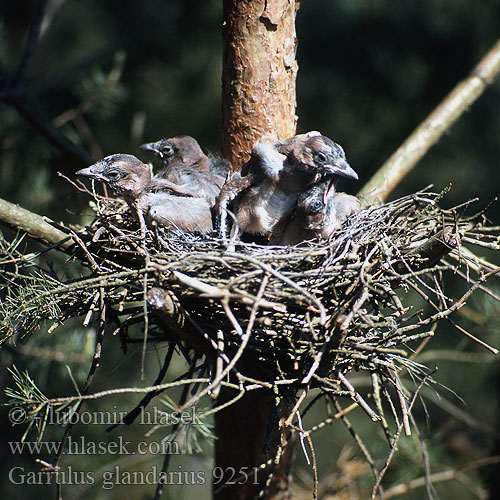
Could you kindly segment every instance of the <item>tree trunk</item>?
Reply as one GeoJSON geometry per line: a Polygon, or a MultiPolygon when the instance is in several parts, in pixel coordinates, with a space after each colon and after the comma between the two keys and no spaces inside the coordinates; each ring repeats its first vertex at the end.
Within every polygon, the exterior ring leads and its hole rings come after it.
{"type": "MultiPolygon", "coordinates": [[[[297,42],[295,30],[296,0],[224,0],[223,42],[224,50],[222,83],[223,93],[222,103],[223,123],[222,154],[225,158],[231,161],[234,170],[238,169],[248,160],[253,144],[263,137],[285,139],[295,135],[296,125],[296,76],[298,67],[295,59],[297,42]]],[[[274,392],[266,389],[251,392],[215,416],[216,431],[215,454],[217,474],[223,473],[225,479],[214,484],[214,499],[234,500],[252,499],[265,489],[262,498],[287,498],[292,450],[291,446],[287,447],[269,482],[269,467],[256,473],[256,469],[267,460],[274,460],[281,439],[279,430],[280,412],[276,407],[274,392]],[[249,475],[248,480],[239,481],[244,470],[249,475]],[[231,479],[239,484],[221,486],[231,479]]],[[[258,361],[243,360],[246,375],[257,377],[258,361]]],[[[229,389],[222,389],[218,401],[219,405],[228,401],[235,395],[229,389]]]]}
{"type": "Polygon", "coordinates": [[[295,30],[296,2],[292,0],[224,0],[223,43],[222,107],[223,125],[222,152],[225,158],[231,161],[234,169],[240,168],[248,159],[253,144],[264,136],[276,136],[279,140],[295,136],[296,122],[295,110],[296,106],[296,76],[298,68],[295,57],[297,40],[295,30]]]}
{"type": "MultiPolygon", "coordinates": [[[[290,477],[293,455],[292,442],[286,446],[286,440],[291,437],[288,431],[281,438],[280,417],[282,422],[290,410],[289,405],[283,403],[281,411],[276,406],[274,393],[268,389],[261,389],[250,392],[224,410],[215,415],[216,429],[214,483],[214,499],[219,500],[249,500],[258,498],[283,500],[290,498],[290,477]],[[284,447],[278,465],[274,464],[279,444],[284,447]],[[267,463],[266,467],[259,468],[259,466],[267,463]]],[[[237,392],[223,387],[218,402],[222,405],[235,397],[237,392]]]]}

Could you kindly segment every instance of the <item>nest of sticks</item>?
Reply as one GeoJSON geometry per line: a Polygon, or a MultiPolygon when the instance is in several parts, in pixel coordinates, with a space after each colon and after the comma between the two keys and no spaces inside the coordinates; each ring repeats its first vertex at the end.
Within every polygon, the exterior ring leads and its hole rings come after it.
{"type": "MultiPolygon", "coordinates": [[[[438,203],[443,195],[425,190],[381,206],[366,208],[354,216],[326,242],[308,242],[292,247],[275,247],[241,243],[228,252],[220,238],[168,233],[160,228],[148,229],[145,238],[126,206],[118,200],[94,199],[95,220],[86,228],[73,228],[75,254],[90,267],[86,276],[66,282],[41,274],[25,274],[24,279],[30,281],[32,298],[24,292],[22,310],[13,294],[5,301],[3,328],[12,333],[30,329],[30,299],[36,306],[36,325],[43,317],[54,319],[58,325],[71,316],[86,316],[86,323],[104,292],[107,319],[115,322],[124,346],[129,342],[143,342],[143,331],[147,332],[147,342],[175,342],[189,361],[205,357],[210,366],[209,392],[216,392],[219,385],[236,374],[240,389],[262,386],[294,389],[305,385],[341,395],[349,394],[375,420],[380,419],[345,377],[351,370],[365,370],[398,387],[397,371],[404,366],[422,380],[429,375],[425,368],[414,361],[407,343],[432,336],[438,321],[449,316],[463,305],[468,297],[499,269],[482,259],[476,258],[461,242],[498,249],[498,228],[488,228],[484,211],[467,218],[461,216],[468,204],[450,209],[442,209],[438,203]],[[468,280],[468,290],[463,296],[449,299],[443,290],[442,277],[447,270],[468,280]],[[415,291],[429,306],[418,310],[407,304],[408,289],[415,291]],[[147,326],[135,332],[130,326],[138,323],[147,326]]],[[[406,407],[402,397],[401,406],[404,416],[406,407]]],[[[491,350],[496,350],[473,338],[491,350]]]]}

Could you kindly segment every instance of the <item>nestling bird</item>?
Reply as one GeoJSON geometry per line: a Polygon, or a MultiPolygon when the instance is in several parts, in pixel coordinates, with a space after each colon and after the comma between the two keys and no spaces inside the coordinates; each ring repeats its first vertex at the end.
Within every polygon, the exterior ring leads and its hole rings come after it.
{"type": "Polygon", "coordinates": [[[207,200],[198,196],[167,180],[152,176],[151,168],[132,155],[124,154],[113,154],[86,168],[78,171],[76,175],[92,178],[106,184],[126,201],[133,211],[137,211],[139,217],[143,217],[149,225],[156,223],[169,229],[206,233],[212,229],[210,206],[207,200]]]}
{"type": "Polygon", "coordinates": [[[319,239],[328,239],[334,231],[340,229],[346,219],[360,210],[360,202],[358,198],[348,194],[335,192],[334,180],[330,177],[313,184],[298,196],[294,209],[282,227],[276,229],[270,239],[270,244],[277,245],[294,245],[306,240],[319,239]]]}
{"type": "Polygon", "coordinates": [[[357,175],[347,162],[343,149],[330,139],[316,132],[309,133],[298,135],[290,139],[273,143],[258,143],[253,147],[251,160],[242,168],[242,177],[235,182],[241,190],[235,198],[232,207],[237,219],[238,228],[232,232],[232,237],[242,232],[257,234],[270,234],[278,224],[282,225],[294,206],[298,196],[305,188],[325,176],[335,179],[339,176],[356,179],[357,175]]]}
{"type": "Polygon", "coordinates": [[[225,160],[214,155],[206,156],[195,139],[189,136],[180,136],[167,139],[162,139],[156,142],[141,145],[141,149],[152,152],[163,161],[164,168],[156,174],[156,177],[166,179],[191,191],[195,194],[205,197],[213,204],[223,185],[230,170],[230,164],[225,160]]]}

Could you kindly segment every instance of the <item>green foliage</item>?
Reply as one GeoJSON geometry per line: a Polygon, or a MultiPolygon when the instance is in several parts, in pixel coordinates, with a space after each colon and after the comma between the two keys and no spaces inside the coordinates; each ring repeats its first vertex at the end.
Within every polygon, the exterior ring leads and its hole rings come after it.
{"type": "MultiPolygon", "coordinates": [[[[213,424],[205,420],[203,416],[209,409],[207,408],[193,408],[195,419],[188,419],[184,422],[181,421],[178,425],[175,425],[171,432],[166,435],[161,442],[172,442],[176,441],[179,445],[182,453],[186,453],[190,455],[203,452],[202,440],[209,441],[213,441],[216,437],[213,432],[213,424]]],[[[159,401],[168,408],[168,412],[178,416],[178,407],[167,398],[163,398],[159,401]]]]}
{"type": "Polygon", "coordinates": [[[24,441],[30,430],[35,429],[38,442],[41,440],[46,426],[46,422],[48,415],[49,407],[46,403],[47,399],[43,393],[29,375],[27,371],[21,373],[14,365],[9,371],[13,377],[16,388],[6,388],[5,393],[9,400],[3,404],[12,407],[9,413],[10,419],[12,424],[21,423],[28,424],[21,440],[24,441]]]}
{"type": "Polygon", "coordinates": [[[17,333],[29,333],[35,330],[43,320],[61,318],[61,306],[52,294],[55,288],[54,280],[42,271],[36,271],[17,277],[14,287],[11,283],[7,285],[2,285],[5,295],[0,308],[2,315],[0,323],[0,332],[3,336],[1,344],[17,333]]]}

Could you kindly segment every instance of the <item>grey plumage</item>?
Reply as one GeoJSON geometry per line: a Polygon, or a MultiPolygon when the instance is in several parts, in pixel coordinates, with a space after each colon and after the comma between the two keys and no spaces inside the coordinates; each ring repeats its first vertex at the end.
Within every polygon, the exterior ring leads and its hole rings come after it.
{"type": "Polygon", "coordinates": [[[122,154],[113,154],[85,169],[80,170],[76,174],[104,182],[117,194],[121,196],[133,210],[138,210],[149,225],[158,224],[169,229],[177,229],[185,231],[194,231],[206,233],[212,229],[211,215],[209,202],[204,198],[196,195],[180,186],[174,184],[168,180],[152,176],[151,168],[132,155],[122,154]]]}
{"type": "Polygon", "coordinates": [[[332,233],[340,228],[346,219],[360,210],[360,202],[355,196],[336,192],[333,179],[327,177],[312,185],[299,195],[293,210],[288,218],[281,227],[277,227],[270,240],[271,245],[294,245],[306,240],[319,239],[329,239],[332,233]]]}
{"type": "Polygon", "coordinates": [[[178,136],[142,145],[141,149],[153,152],[162,161],[164,168],[157,173],[155,177],[165,179],[184,188],[199,196],[205,197],[213,205],[225,181],[230,170],[230,163],[218,156],[206,156],[195,139],[189,136],[178,136]]]}

